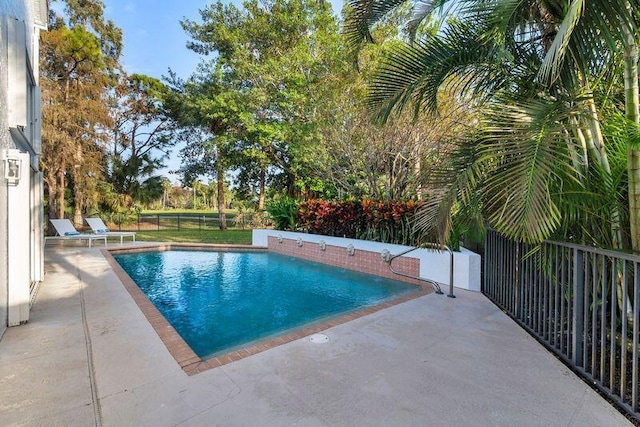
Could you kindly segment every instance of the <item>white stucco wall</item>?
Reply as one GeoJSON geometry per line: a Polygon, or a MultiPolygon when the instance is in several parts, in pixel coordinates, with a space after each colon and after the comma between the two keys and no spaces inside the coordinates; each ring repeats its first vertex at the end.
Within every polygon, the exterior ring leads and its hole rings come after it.
{"type": "Polygon", "coordinates": [[[26,35],[29,55],[33,63],[34,53],[34,41],[36,42],[35,46],[38,46],[38,41],[34,40],[33,13],[33,0],[0,0],[0,15],[5,15],[27,23],[27,28],[26,35]]]}
{"type": "MultiPolygon", "coordinates": [[[[28,321],[30,277],[41,276],[42,245],[39,241],[38,234],[31,231],[43,220],[33,212],[38,212],[42,203],[41,188],[32,184],[34,177],[40,177],[39,173],[29,168],[30,164],[38,165],[35,156],[31,159],[25,150],[21,152],[23,178],[20,185],[10,185],[4,178],[5,161],[0,161],[0,338],[6,327],[7,323],[16,325],[28,321]],[[39,194],[32,193],[31,188],[36,188],[39,194]],[[35,259],[39,262],[38,267],[34,267],[35,259]],[[11,302],[7,307],[7,301],[11,302]]],[[[31,99],[25,95],[23,90],[27,85],[28,68],[26,62],[18,58],[20,54],[29,61],[37,85],[39,33],[41,26],[37,25],[35,18],[42,19],[46,16],[46,2],[35,0],[0,0],[0,159],[4,157],[5,150],[18,148],[10,132],[11,127],[15,132],[22,121],[15,120],[19,116],[24,117],[24,112],[32,111],[31,99]],[[36,5],[43,8],[43,13],[35,16],[36,5]],[[10,37],[7,28],[13,29],[10,37]],[[13,50],[8,49],[10,41],[13,50]],[[8,108],[14,109],[12,114],[8,108]]],[[[32,133],[27,131],[25,135],[28,139],[32,133]]],[[[27,121],[27,126],[36,126],[27,121]]]]}
{"type": "MultiPolygon", "coordinates": [[[[7,206],[7,187],[2,177],[4,177],[4,163],[0,161],[0,338],[3,334],[7,325],[7,283],[8,279],[7,262],[7,240],[6,242],[8,217],[7,206]]],[[[6,40],[4,40],[3,32],[0,29],[0,151],[10,147],[11,138],[9,133],[8,124],[8,113],[6,108],[7,102],[7,63],[6,65],[7,51],[6,40]]],[[[0,3],[0,13],[7,5],[0,3]]],[[[16,0],[8,0],[8,5],[16,0]]]]}
{"type": "MultiPolygon", "coordinates": [[[[0,0],[0,15],[5,15],[22,21],[28,23],[33,23],[33,1],[17,0],[0,0]]],[[[27,40],[28,46],[33,46],[33,29],[28,26],[30,29],[27,33],[27,40]]]]}
{"type": "Polygon", "coordinates": [[[30,17],[31,11],[31,2],[23,0],[2,0],[0,3],[0,14],[5,14],[19,19],[26,20],[30,17]]]}
{"type": "MultiPolygon", "coordinates": [[[[303,233],[261,229],[254,229],[252,236],[252,246],[267,246],[269,236],[276,237],[280,235],[284,238],[295,240],[302,238],[304,242],[317,243],[322,240],[328,245],[346,247],[351,244],[357,250],[361,250],[381,253],[385,248],[393,255],[412,248],[407,246],[353,239],[326,236],[303,233]]],[[[420,274],[422,278],[433,280],[445,285],[449,284],[450,253],[446,251],[439,251],[424,249],[419,249],[404,255],[409,258],[415,258],[420,260],[420,274]]],[[[455,287],[476,291],[480,291],[480,266],[481,256],[462,247],[461,252],[454,252],[454,267],[453,282],[455,287]]]]}

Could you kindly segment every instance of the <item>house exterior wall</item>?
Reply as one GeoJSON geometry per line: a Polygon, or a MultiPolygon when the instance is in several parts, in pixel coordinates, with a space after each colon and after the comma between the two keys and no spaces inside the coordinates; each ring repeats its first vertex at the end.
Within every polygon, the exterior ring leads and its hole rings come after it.
{"type": "Polygon", "coordinates": [[[42,175],[39,170],[40,140],[39,36],[46,22],[47,0],[1,0],[0,5],[0,338],[7,326],[20,325],[28,320],[30,302],[35,283],[39,282],[43,277],[42,210],[42,175]],[[8,158],[16,159],[20,165],[19,179],[7,179],[6,173],[8,158]]]}
{"type": "MultiPolygon", "coordinates": [[[[7,203],[7,191],[8,187],[4,180],[4,162],[0,161],[0,270],[0,337],[2,336],[7,326],[8,288],[7,284],[8,280],[7,272],[8,262],[7,254],[8,246],[6,241],[8,220],[7,203]]],[[[5,60],[0,60],[0,152],[10,147],[11,137],[9,133],[8,118],[8,113],[5,107],[7,104],[7,65],[5,60]]],[[[0,31],[0,58],[7,58],[7,43],[1,28],[0,31]]],[[[9,4],[13,1],[9,0],[9,4]]]]}
{"type": "Polygon", "coordinates": [[[0,4],[0,14],[9,16],[20,19],[24,21],[32,21],[31,14],[33,9],[29,6],[31,2],[23,0],[3,0],[0,4]]]}

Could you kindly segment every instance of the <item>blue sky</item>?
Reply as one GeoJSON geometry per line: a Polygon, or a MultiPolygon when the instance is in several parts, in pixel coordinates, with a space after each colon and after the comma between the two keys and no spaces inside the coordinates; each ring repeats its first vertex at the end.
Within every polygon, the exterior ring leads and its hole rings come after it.
{"type": "MultiPolygon", "coordinates": [[[[199,61],[199,56],[186,48],[187,37],[180,25],[179,21],[185,18],[199,21],[199,10],[204,8],[213,1],[201,0],[104,0],[106,17],[123,30],[124,40],[124,48],[122,62],[127,72],[144,74],[159,78],[166,74],[170,67],[179,77],[186,78],[194,71],[199,61]]],[[[175,182],[176,177],[167,174],[168,170],[174,170],[179,167],[178,148],[176,148],[166,163],[168,167],[161,172],[175,182]]],[[[334,13],[339,14],[344,0],[331,0],[334,13]]],[[[240,0],[233,3],[241,4],[240,0]]]]}
{"type": "MultiPolygon", "coordinates": [[[[194,69],[199,60],[198,55],[186,49],[187,36],[178,22],[185,18],[199,21],[199,11],[213,2],[205,0],[177,0],[173,1],[141,0],[103,0],[106,6],[105,11],[106,16],[122,29],[124,34],[124,43],[123,62],[126,70],[131,73],[140,73],[150,75],[158,78],[166,74],[169,67],[182,77],[188,77],[194,69]]],[[[335,13],[339,14],[343,4],[343,0],[331,0],[332,5],[335,13]]],[[[241,5],[240,1],[233,2],[241,5]]]]}
{"type": "Polygon", "coordinates": [[[201,0],[156,1],[150,0],[105,0],[105,15],[123,30],[124,40],[123,63],[126,71],[130,73],[140,73],[159,78],[167,73],[169,68],[177,72],[179,76],[186,77],[190,75],[198,62],[198,56],[186,48],[187,37],[178,22],[184,18],[199,20],[198,10],[205,7],[210,2],[201,0]]]}

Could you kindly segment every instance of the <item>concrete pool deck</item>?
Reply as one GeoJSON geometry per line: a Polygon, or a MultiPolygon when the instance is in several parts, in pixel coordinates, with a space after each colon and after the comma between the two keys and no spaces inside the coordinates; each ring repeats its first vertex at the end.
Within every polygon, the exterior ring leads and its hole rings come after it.
{"type": "Polygon", "coordinates": [[[123,426],[299,425],[326,426],[424,425],[433,426],[498,425],[623,426],[631,423],[489,301],[479,293],[458,291],[456,300],[432,293],[326,330],[331,341],[322,345],[301,339],[190,377],[180,368],[97,248],[68,247],[46,247],[46,275],[34,303],[29,324],[8,329],[0,343],[0,425],[123,426]]]}

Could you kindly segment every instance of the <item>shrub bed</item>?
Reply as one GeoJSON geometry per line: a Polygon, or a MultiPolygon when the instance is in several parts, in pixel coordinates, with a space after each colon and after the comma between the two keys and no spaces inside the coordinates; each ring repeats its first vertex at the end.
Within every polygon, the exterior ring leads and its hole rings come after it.
{"type": "Polygon", "coordinates": [[[312,200],[301,202],[298,206],[296,217],[296,229],[310,233],[341,237],[354,238],[408,245],[417,244],[416,234],[413,228],[413,221],[416,210],[420,207],[420,203],[411,200],[407,201],[374,201],[365,199],[361,201],[348,200],[340,201],[312,200]]]}

